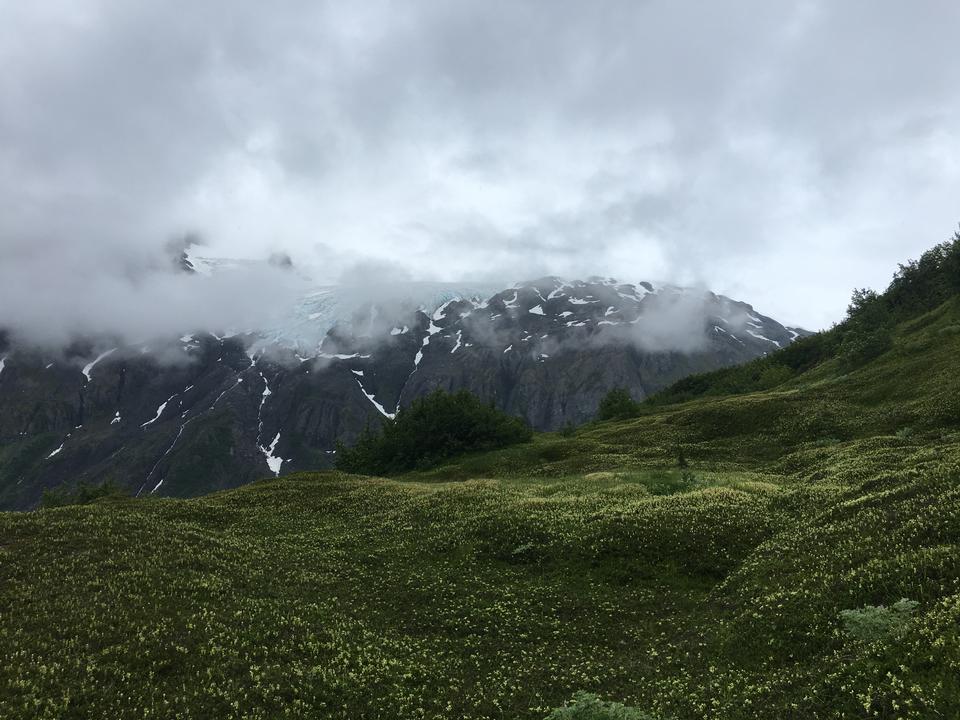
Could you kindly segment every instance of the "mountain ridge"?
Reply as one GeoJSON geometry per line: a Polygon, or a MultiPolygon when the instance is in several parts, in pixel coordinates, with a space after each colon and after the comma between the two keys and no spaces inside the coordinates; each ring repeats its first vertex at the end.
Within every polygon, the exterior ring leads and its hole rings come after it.
{"type": "Polygon", "coordinates": [[[427,286],[437,305],[389,300],[348,304],[327,289],[296,311],[313,320],[318,342],[283,329],[232,335],[194,331],[166,344],[92,345],[69,361],[52,360],[38,351],[4,349],[0,378],[0,507],[31,507],[44,490],[65,483],[110,480],[136,494],[195,495],[290,471],[331,467],[337,441],[352,442],[366,426],[391,417],[414,399],[437,389],[468,390],[543,431],[591,420],[603,395],[613,387],[626,386],[638,401],[687,375],[740,363],[790,343],[801,334],[755,311],[750,305],[704,291],[665,285],[619,283],[614,280],[568,281],[550,277],[500,290],[483,299],[427,286]]]}

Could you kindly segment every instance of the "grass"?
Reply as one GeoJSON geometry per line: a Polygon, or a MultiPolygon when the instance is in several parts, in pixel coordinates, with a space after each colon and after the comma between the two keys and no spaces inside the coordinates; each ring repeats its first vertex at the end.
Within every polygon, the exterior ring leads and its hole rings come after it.
{"type": "MultiPolygon", "coordinates": [[[[641,418],[580,428],[574,436],[538,435],[531,444],[463,457],[438,468],[389,480],[336,473],[301,474],[191,500],[116,500],[0,517],[0,718],[544,718],[582,690],[654,718],[943,718],[960,716],[960,449],[959,304],[955,301],[896,330],[893,350],[854,372],[828,362],[780,386],[761,392],[646,408],[641,418]],[[895,605],[903,597],[918,604],[893,633],[853,636],[843,621],[895,605]],[[678,442],[691,466],[685,475],[676,468],[678,442]]],[[[608,706],[579,694],[583,706],[608,706]]]]}

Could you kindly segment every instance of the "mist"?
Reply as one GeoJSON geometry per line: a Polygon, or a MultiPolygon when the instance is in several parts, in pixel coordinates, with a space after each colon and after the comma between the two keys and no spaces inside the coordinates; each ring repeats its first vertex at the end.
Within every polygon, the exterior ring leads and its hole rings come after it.
{"type": "Polygon", "coordinates": [[[256,331],[275,323],[307,285],[287,269],[266,263],[203,276],[178,270],[172,258],[159,247],[155,253],[103,252],[95,245],[91,247],[67,246],[36,253],[25,247],[13,261],[0,264],[0,326],[8,330],[15,342],[47,349],[60,349],[77,340],[102,338],[121,344],[141,344],[169,340],[194,331],[229,332],[256,331]]]}

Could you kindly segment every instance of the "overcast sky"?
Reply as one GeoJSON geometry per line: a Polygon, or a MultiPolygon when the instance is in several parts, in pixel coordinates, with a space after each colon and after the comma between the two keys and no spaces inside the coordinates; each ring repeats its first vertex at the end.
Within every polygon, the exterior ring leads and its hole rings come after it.
{"type": "Polygon", "coordinates": [[[779,2],[497,0],[394,2],[244,1],[0,0],[0,319],[32,311],[37,324],[56,313],[98,313],[119,303],[136,309],[143,276],[166,241],[185,231],[202,234],[214,255],[260,258],[284,249],[296,263],[318,266],[325,281],[373,262],[415,279],[516,281],[546,274],[701,283],[787,323],[821,328],[841,318],[853,286],[884,287],[898,263],[951,236],[960,217],[960,4],[956,0],[779,2]],[[100,288],[102,297],[88,307],[76,299],[86,285],[100,288]]]}

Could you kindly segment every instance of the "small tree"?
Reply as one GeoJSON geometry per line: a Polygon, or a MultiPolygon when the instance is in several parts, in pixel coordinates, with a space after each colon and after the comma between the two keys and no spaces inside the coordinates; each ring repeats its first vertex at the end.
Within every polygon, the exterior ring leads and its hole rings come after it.
{"type": "Polygon", "coordinates": [[[632,398],[627,390],[623,388],[614,388],[609,391],[601,401],[597,412],[596,419],[601,421],[636,417],[639,413],[640,406],[632,398]]]}
{"type": "Polygon", "coordinates": [[[414,401],[409,407],[401,409],[394,420],[385,420],[379,432],[367,427],[353,447],[337,446],[337,468],[349,472],[377,475],[385,475],[430,467],[448,458],[465,452],[496,449],[532,440],[532,430],[522,419],[509,416],[465,390],[451,394],[438,390],[414,401]]]}
{"type": "Polygon", "coordinates": [[[843,338],[840,349],[841,355],[848,365],[857,367],[879,356],[891,348],[893,344],[892,335],[893,318],[883,296],[878,295],[875,291],[863,288],[854,290],[847,313],[843,338]]]}

